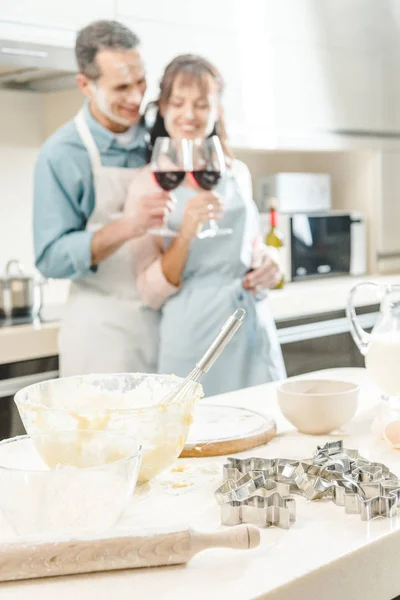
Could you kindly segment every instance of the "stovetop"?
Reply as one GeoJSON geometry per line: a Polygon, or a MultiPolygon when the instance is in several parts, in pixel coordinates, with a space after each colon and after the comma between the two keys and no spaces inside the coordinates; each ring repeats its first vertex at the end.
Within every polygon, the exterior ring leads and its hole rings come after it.
{"type": "Polygon", "coordinates": [[[31,316],[33,315],[27,315],[25,316],[4,317],[0,317],[0,328],[5,327],[10,327],[29,324],[38,324],[52,322],[57,319],[43,318],[42,316],[36,317],[31,316]]]}

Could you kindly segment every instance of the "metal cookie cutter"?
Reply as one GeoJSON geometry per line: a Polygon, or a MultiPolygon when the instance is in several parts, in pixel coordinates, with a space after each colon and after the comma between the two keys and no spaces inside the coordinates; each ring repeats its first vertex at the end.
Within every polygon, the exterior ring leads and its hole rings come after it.
{"type": "Polygon", "coordinates": [[[257,495],[265,498],[275,493],[279,493],[283,497],[289,496],[290,492],[290,488],[289,484],[281,483],[271,479],[266,480],[261,472],[252,471],[236,479],[231,479],[227,480],[216,490],[215,495],[218,504],[222,505],[231,502],[240,502],[247,499],[253,495],[257,495]]]}
{"type": "MultiPolygon", "coordinates": [[[[249,458],[243,459],[229,457],[227,465],[226,463],[223,468],[223,476],[225,483],[221,490],[223,492],[230,489],[228,481],[234,481],[238,482],[239,478],[250,474],[254,482],[254,486],[249,482],[250,487],[248,489],[250,495],[255,491],[253,487],[258,488],[257,482],[260,478],[261,473],[264,476],[265,480],[269,479],[289,486],[289,493],[303,496],[310,501],[324,497],[330,491],[332,484],[328,481],[334,477],[336,472],[330,472],[325,467],[313,464],[310,460],[302,462],[298,460],[284,459],[280,458],[272,459],[249,458]]],[[[247,480],[242,480],[247,484],[247,480]]],[[[217,494],[221,493],[218,489],[217,494]]]]}
{"type": "Polygon", "coordinates": [[[216,499],[221,508],[221,524],[226,525],[234,525],[242,523],[251,523],[263,527],[268,527],[274,525],[284,528],[289,528],[290,524],[295,521],[296,508],[295,500],[289,497],[290,489],[290,484],[269,479],[270,469],[265,469],[261,471],[250,471],[242,475],[241,471],[229,465],[225,465],[224,474],[230,476],[215,492],[216,499]]]}
{"type": "Polygon", "coordinates": [[[352,449],[344,449],[342,440],[332,442],[328,442],[322,447],[318,446],[316,451],[312,459],[313,463],[324,467],[328,469],[349,473],[356,465],[366,464],[369,462],[361,456],[358,450],[352,449]]]}
{"type": "Polygon", "coordinates": [[[301,486],[300,491],[303,496],[309,500],[318,500],[327,497],[332,496],[335,483],[338,477],[342,477],[342,473],[338,471],[330,470],[325,467],[311,464],[312,465],[305,465],[305,470],[304,475],[307,483],[301,486]]]}
{"type": "Polygon", "coordinates": [[[228,463],[223,466],[223,479],[236,481],[241,475],[249,473],[259,472],[263,474],[265,480],[272,479],[278,482],[285,483],[290,486],[290,493],[301,493],[301,489],[307,486],[308,482],[304,474],[304,465],[297,460],[279,458],[273,459],[249,458],[243,459],[228,457],[228,463]]]}
{"type": "Polygon", "coordinates": [[[387,518],[392,518],[397,514],[397,510],[400,492],[400,484],[388,484],[382,483],[369,483],[361,485],[359,490],[355,493],[348,491],[345,493],[344,504],[346,513],[352,514],[356,513],[361,515],[361,520],[366,521],[379,516],[387,518]]]}
{"type": "Polygon", "coordinates": [[[337,505],[344,506],[346,514],[360,514],[363,521],[378,517],[391,518],[396,515],[400,501],[400,482],[387,466],[381,463],[369,461],[360,455],[358,450],[344,449],[342,441],[328,442],[325,446],[317,448],[314,459],[317,463],[324,464],[327,470],[334,468],[343,469],[342,474],[337,473],[331,489],[332,499],[337,505]]]}
{"type": "Polygon", "coordinates": [[[353,478],[361,483],[374,482],[379,482],[383,480],[388,481],[394,481],[398,478],[390,471],[388,467],[381,463],[366,463],[368,464],[358,465],[353,469],[352,474],[353,478]]]}
{"type": "Polygon", "coordinates": [[[221,523],[224,525],[237,525],[243,523],[250,523],[263,528],[269,527],[274,525],[286,529],[295,521],[295,500],[291,498],[284,498],[278,493],[274,493],[266,497],[255,495],[241,502],[231,502],[221,505],[221,523]]]}
{"type": "Polygon", "coordinates": [[[249,522],[265,527],[276,525],[287,528],[295,519],[295,502],[288,494],[299,494],[311,501],[329,498],[337,505],[344,507],[347,514],[360,514],[363,521],[378,517],[392,518],[396,514],[400,505],[400,481],[385,464],[368,461],[355,449],[344,449],[342,440],[337,440],[318,448],[311,459],[297,460],[277,458],[272,459],[250,458],[242,459],[229,457],[223,469],[225,482],[216,492],[216,498],[221,507],[222,524],[236,524],[242,522],[249,522]]]}

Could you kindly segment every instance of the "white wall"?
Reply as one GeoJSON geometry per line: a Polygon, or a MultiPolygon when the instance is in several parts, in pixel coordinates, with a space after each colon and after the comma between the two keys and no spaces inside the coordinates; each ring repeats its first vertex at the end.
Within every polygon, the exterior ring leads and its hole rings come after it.
{"type": "Polygon", "coordinates": [[[0,273],[9,258],[18,258],[29,266],[33,265],[32,220],[32,188],[34,163],[39,149],[43,141],[44,129],[43,97],[39,94],[27,92],[1,91],[0,96],[0,250],[0,273]]]}

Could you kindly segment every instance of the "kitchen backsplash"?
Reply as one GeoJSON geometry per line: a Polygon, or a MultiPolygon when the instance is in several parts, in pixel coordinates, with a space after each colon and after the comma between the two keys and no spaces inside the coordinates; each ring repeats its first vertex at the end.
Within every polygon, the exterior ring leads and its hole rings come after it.
{"type": "Polygon", "coordinates": [[[83,101],[81,92],[77,89],[73,89],[60,92],[54,92],[43,95],[44,107],[44,134],[47,139],[50,135],[66,122],[72,118],[78,111],[82,105],[83,101]]]}
{"type": "MultiPolygon", "coordinates": [[[[28,270],[33,270],[34,264],[32,227],[33,185],[34,164],[40,148],[49,133],[70,117],[81,103],[81,99],[77,93],[44,95],[25,91],[11,91],[1,90],[0,95],[0,222],[0,275],[10,257],[19,259],[28,270]]],[[[63,281],[54,281],[44,289],[44,298],[47,303],[59,303],[65,301],[68,285],[63,281]]]]}
{"type": "Polygon", "coordinates": [[[1,201],[0,216],[0,271],[2,271],[7,260],[12,257],[18,258],[28,266],[33,264],[32,233],[32,187],[34,163],[38,152],[44,138],[44,120],[43,99],[41,95],[27,92],[1,91],[0,96],[0,194],[1,201]]]}

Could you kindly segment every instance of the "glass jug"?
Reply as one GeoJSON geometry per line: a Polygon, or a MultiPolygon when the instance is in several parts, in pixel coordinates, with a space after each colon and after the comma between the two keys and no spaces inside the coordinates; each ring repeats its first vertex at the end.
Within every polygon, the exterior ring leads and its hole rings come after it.
{"type": "Polygon", "coordinates": [[[367,371],[382,393],[382,403],[379,409],[379,413],[372,426],[373,431],[390,442],[392,446],[400,448],[400,285],[381,285],[371,282],[363,282],[353,287],[349,294],[347,308],[347,314],[350,324],[350,332],[361,353],[365,356],[365,363],[367,371]],[[371,333],[367,333],[360,324],[357,317],[354,304],[354,296],[361,286],[375,286],[380,303],[380,310],[378,319],[371,333]]]}

